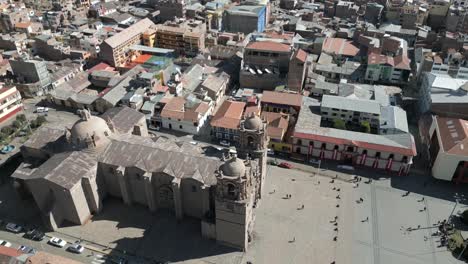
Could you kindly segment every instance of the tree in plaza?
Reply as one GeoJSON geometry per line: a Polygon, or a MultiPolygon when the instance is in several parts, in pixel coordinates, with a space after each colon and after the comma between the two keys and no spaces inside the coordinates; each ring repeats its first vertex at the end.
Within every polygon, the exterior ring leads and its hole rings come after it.
{"type": "Polygon", "coordinates": [[[2,128],[1,131],[3,134],[7,135],[7,136],[12,134],[12,132],[13,134],[15,130],[10,126],[6,126],[2,128]]]}
{"type": "Polygon", "coordinates": [[[16,120],[23,123],[24,122],[26,121],[26,116],[23,114],[18,115],[16,116],[16,120]]]}
{"type": "Polygon", "coordinates": [[[46,122],[47,121],[45,117],[43,116],[39,116],[36,118],[36,122],[38,123],[38,127],[39,126],[46,122]]]}

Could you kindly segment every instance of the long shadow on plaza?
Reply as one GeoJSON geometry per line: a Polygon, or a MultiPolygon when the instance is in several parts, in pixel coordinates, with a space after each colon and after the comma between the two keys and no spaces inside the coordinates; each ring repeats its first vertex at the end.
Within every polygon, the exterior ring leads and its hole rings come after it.
{"type": "Polygon", "coordinates": [[[104,210],[99,214],[93,217],[93,222],[106,221],[112,221],[117,222],[117,229],[112,232],[121,232],[116,240],[110,242],[116,246],[113,246],[113,253],[124,254],[130,256],[138,256],[150,261],[182,261],[220,255],[237,252],[237,250],[217,244],[215,241],[203,238],[201,235],[201,227],[200,220],[192,218],[186,217],[181,221],[177,221],[173,213],[166,211],[159,211],[156,213],[150,213],[146,207],[137,205],[127,206],[123,205],[121,201],[116,199],[106,199],[104,206],[104,210]],[[125,228],[142,229],[142,234],[138,237],[125,237],[125,228]]]}
{"type": "Polygon", "coordinates": [[[430,176],[412,175],[411,174],[407,176],[395,176],[391,178],[391,186],[396,189],[399,189],[406,192],[408,191],[414,193],[424,196],[432,197],[449,201],[454,202],[457,200],[461,204],[468,204],[467,197],[468,199],[468,186],[465,184],[457,184],[453,182],[440,180],[434,178],[430,176]]]}

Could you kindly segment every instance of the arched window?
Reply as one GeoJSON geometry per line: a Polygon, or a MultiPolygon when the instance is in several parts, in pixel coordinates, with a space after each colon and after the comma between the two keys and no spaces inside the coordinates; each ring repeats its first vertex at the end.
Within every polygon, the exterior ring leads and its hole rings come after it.
{"type": "Polygon", "coordinates": [[[252,136],[248,136],[247,139],[247,143],[248,147],[253,148],[254,146],[254,138],[252,136]]]}
{"type": "Polygon", "coordinates": [[[235,199],[237,196],[237,191],[235,185],[231,183],[228,183],[227,186],[227,193],[228,197],[235,199]]]}

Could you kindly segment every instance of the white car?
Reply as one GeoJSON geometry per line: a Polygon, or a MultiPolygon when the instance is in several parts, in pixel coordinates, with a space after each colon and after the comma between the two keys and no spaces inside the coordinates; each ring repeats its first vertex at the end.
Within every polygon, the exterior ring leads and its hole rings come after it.
{"type": "Polygon", "coordinates": [[[37,107],[36,109],[36,113],[46,113],[50,110],[46,107],[37,107]]]}
{"type": "Polygon", "coordinates": [[[0,246],[9,247],[13,246],[12,245],[10,242],[2,240],[0,240],[0,246]]]}
{"type": "Polygon", "coordinates": [[[75,244],[73,244],[66,249],[69,251],[75,253],[80,254],[84,251],[84,247],[77,243],[75,244]]]}
{"type": "Polygon", "coordinates": [[[11,232],[16,233],[17,233],[21,232],[23,228],[21,228],[23,227],[14,223],[9,223],[6,225],[6,229],[11,232]]]}
{"type": "Polygon", "coordinates": [[[225,140],[221,140],[223,141],[220,141],[220,145],[227,147],[231,146],[229,145],[231,144],[227,141],[225,140]]]}
{"type": "Polygon", "coordinates": [[[48,241],[51,245],[62,248],[68,243],[64,240],[56,237],[53,237],[48,241]]]}
{"type": "Polygon", "coordinates": [[[275,154],[274,150],[270,149],[267,149],[267,154],[270,155],[274,155],[275,154]]]}

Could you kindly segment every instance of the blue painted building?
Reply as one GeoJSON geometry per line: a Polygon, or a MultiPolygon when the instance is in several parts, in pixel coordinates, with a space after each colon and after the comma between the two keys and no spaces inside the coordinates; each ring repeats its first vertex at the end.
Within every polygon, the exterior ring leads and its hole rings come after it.
{"type": "Polygon", "coordinates": [[[225,11],[223,20],[224,30],[228,32],[241,32],[247,34],[255,31],[259,32],[263,32],[265,28],[266,24],[266,6],[256,6],[244,5],[242,6],[235,6],[225,11]]]}

